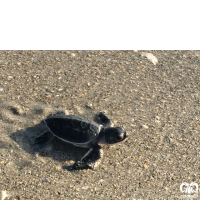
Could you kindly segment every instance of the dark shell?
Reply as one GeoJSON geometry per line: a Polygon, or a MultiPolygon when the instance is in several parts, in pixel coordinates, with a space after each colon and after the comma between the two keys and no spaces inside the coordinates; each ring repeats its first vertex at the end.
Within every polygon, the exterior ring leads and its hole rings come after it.
{"type": "Polygon", "coordinates": [[[54,135],[63,140],[68,141],[74,143],[85,143],[93,139],[99,132],[99,124],[93,121],[89,120],[85,118],[75,116],[71,115],[66,115],[62,116],[54,116],[43,121],[45,122],[47,126],[54,135]]]}

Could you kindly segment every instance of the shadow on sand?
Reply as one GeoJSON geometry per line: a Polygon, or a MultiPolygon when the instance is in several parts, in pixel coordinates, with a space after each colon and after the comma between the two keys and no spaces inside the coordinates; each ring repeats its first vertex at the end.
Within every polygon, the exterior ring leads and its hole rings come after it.
{"type": "MultiPolygon", "coordinates": [[[[61,162],[61,166],[64,161],[69,161],[71,160],[76,161],[80,160],[83,156],[88,150],[89,149],[80,148],[64,142],[63,141],[56,138],[53,140],[51,144],[49,144],[42,148],[35,144],[34,141],[35,138],[44,132],[48,130],[47,129],[43,122],[40,123],[35,125],[36,126],[26,128],[15,132],[10,135],[10,138],[18,144],[19,144],[22,149],[28,153],[33,155],[38,154],[43,157],[49,157],[56,161],[61,162]]],[[[64,165],[63,164],[62,168],[69,171],[72,171],[72,166],[64,165]]]]}

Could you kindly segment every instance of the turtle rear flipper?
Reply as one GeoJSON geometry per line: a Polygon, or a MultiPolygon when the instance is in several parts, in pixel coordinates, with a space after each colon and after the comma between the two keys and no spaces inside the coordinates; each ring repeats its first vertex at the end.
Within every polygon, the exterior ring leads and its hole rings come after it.
{"type": "Polygon", "coordinates": [[[103,156],[103,151],[99,145],[96,145],[88,151],[83,157],[81,160],[82,161],[79,161],[75,163],[74,162],[73,168],[74,170],[91,169],[95,169],[100,163],[103,156]]]}
{"type": "Polygon", "coordinates": [[[35,144],[42,146],[44,146],[51,142],[54,138],[54,135],[49,131],[42,133],[40,136],[36,137],[34,143],[35,141],[35,144]]]}
{"type": "Polygon", "coordinates": [[[111,121],[104,113],[100,112],[98,112],[95,117],[94,120],[96,122],[101,125],[103,125],[106,129],[106,127],[110,127],[111,125],[111,121]]]}

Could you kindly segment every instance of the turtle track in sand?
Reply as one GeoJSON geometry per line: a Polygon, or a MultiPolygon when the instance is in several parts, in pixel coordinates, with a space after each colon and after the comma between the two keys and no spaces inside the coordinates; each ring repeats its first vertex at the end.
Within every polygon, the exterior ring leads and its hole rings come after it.
{"type": "MultiPolygon", "coordinates": [[[[45,104],[40,102],[36,102],[28,105],[28,107],[24,107],[14,102],[6,102],[4,103],[0,103],[0,143],[0,153],[3,155],[2,162],[6,167],[6,172],[26,168],[31,166],[33,162],[37,162],[38,160],[43,163],[49,162],[51,160],[58,161],[57,165],[61,165],[60,161],[61,162],[70,161],[67,165],[71,165],[75,160],[79,160],[82,156],[82,154],[86,153],[87,149],[82,149],[80,154],[80,149],[57,139],[51,144],[44,148],[40,150],[34,143],[34,138],[39,135],[43,132],[46,131],[46,127],[41,121],[53,113],[63,110],[61,109],[50,107],[45,104]]],[[[64,114],[69,114],[67,110],[64,114]]],[[[66,162],[64,168],[68,169],[66,168],[66,162]]]]}
{"type": "Polygon", "coordinates": [[[7,172],[15,170],[20,169],[26,166],[30,165],[33,159],[34,150],[32,147],[32,137],[40,131],[42,127],[38,125],[34,126],[36,124],[49,113],[53,110],[45,106],[45,105],[41,103],[30,104],[28,109],[13,102],[5,102],[0,104],[0,142],[1,164],[5,166],[4,170],[8,171],[7,172]],[[23,158],[19,159],[23,154],[23,158]],[[31,126],[32,128],[26,128],[31,126]],[[31,129],[31,132],[28,131],[31,129]]]}

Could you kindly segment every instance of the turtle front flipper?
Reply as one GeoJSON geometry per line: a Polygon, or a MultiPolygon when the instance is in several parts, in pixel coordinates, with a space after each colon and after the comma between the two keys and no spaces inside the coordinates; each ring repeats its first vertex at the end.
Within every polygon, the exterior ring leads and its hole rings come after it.
{"type": "Polygon", "coordinates": [[[98,112],[95,117],[94,120],[96,122],[106,128],[106,127],[110,127],[111,125],[111,120],[103,113],[102,112],[98,112]]]}
{"type": "Polygon", "coordinates": [[[82,158],[81,161],[75,162],[73,166],[73,169],[77,170],[88,169],[95,169],[100,163],[103,156],[103,151],[99,145],[96,145],[90,149],[82,158]]]}
{"type": "Polygon", "coordinates": [[[42,133],[41,135],[35,138],[35,144],[43,146],[49,143],[54,139],[54,135],[49,131],[42,133]]]}

